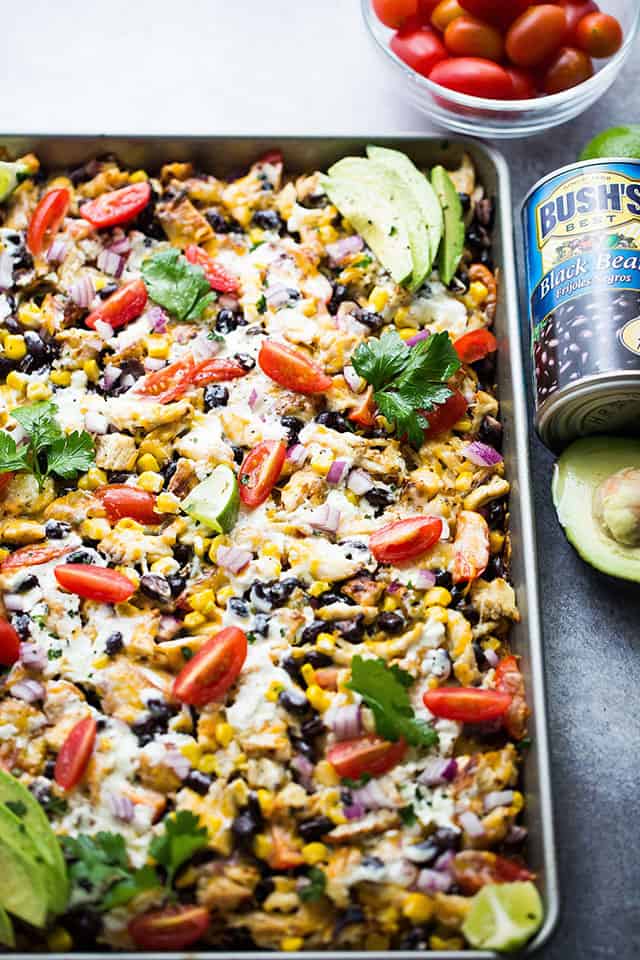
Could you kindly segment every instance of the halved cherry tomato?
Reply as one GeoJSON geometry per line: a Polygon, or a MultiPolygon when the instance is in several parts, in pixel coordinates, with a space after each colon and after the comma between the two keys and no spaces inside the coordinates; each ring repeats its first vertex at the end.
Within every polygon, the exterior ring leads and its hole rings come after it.
{"type": "Polygon", "coordinates": [[[454,583],[469,582],[478,578],[485,570],[489,561],[489,529],[486,521],[482,515],[474,511],[461,510],[458,515],[456,522],[456,532],[453,546],[454,552],[454,564],[452,574],[454,583]]]}
{"type": "Polygon", "coordinates": [[[348,415],[348,419],[366,428],[372,426],[375,422],[375,417],[376,405],[373,396],[373,387],[369,386],[361,396],[360,403],[351,410],[348,415]]]}
{"type": "Polygon", "coordinates": [[[40,254],[44,247],[48,245],[58,231],[68,210],[71,198],[70,191],[66,188],[56,188],[48,191],[41,199],[35,209],[28,226],[27,233],[27,246],[31,253],[36,256],[40,254]]]}
{"type": "Polygon", "coordinates": [[[81,597],[105,603],[122,603],[129,599],[135,592],[136,587],[125,575],[111,568],[101,567],[90,564],[72,563],[58,566],[54,569],[54,574],[60,586],[64,589],[81,597]]]}
{"type": "Polygon", "coordinates": [[[485,885],[531,880],[535,879],[535,874],[519,863],[488,851],[465,850],[456,854],[450,866],[457,883],[465,894],[472,895],[485,885]]]}
{"type": "Polygon", "coordinates": [[[265,340],[262,345],[258,357],[258,364],[265,374],[281,386],[299,393],[310,394],[326,392],[332,385],[332,379],[328,376],[314,363],[299,351],[283,343],[271,340],[265,340]]]}
{"type": "Polygon", "coordinates": [[[434,410],[422,413],[429,425],[425,432],[425,439],[431,439],[447,431],[459,420],[463,417],[466,412],[468,405],[467,401],[461,392],[456,389],[444,403],[437,406],[434,410]]]}
{"type": "Polygon", "coordinates": [[[570,47],[562,47],[548,65],[544,76],[543,85],[544,93],[553,94],[576,86],[593,76],[594,70],[592,62],[588,55],[583,51],[570,47]]]}
{"type": "Polygon", "coordinates": [[[496,351],[498,347],[498,343],[495,337],[490,331],[485,328],[481,328],[470,332],[457,339],[453,345],[461,361],[467,363],[472,363],[485,358],[487,355],[496,351]]]}
{"type": "Polygon", "coordinates": [[[182,669],[173,683],[173,694],[180,702],[195,706],[203,706],[212,701],[220,699],[237,678],[245,661],[247,653],[247,635],[238,627],[227,627],[212,636],[199,651],[182,669]]]}
{"type": "Polygon", "coordinates": [[[495,685],[498,690],[511,694],[512,701],[503,718],[503,724],[509,735],[515,739],[522,739],[527,733],[527,720],[530,712],[527,705],[524,681],[515,656],[509,655],[501,660],[496,668],[495,677],[495,685]]]}
{"type": "Polygon", "coordinates": [[[387,26],[394,29],[400,28],[407,19],[416,15],[418,11],[418,0],[373,0],[372,4],[374,12],[380,21],[387,26]]]}
{"type": "Polygon", "coordinates": [[[471,687],[441,687],[428,690],[423,694],[423,701],[425,705],[434,716],[459,722],[473,724],[481,723],[502,717],[510,706],[512,698],[510,694],[494,690],[471,687]]]}
{"type": "Polygon", "coordinates": [[[209,926],[210,916],[206,908],[192,905],[177,905],[145,913],[133,919],[128,926],[129,934],[136,945],[144,950],[171,951],[178,951],[192,945],[204,936],[209,926]]]}
{"type": "Polygon", "coordinates": [[[488,59],[477,57],[454,57],[440,62],[434,67],[429,76],[430,80],[446,88],[469,95],[489,99],[512,99],[513,89],[511,78],[503,67],[488,59]]]}
{"type": "Polygon", "coordinates": [[[598,12],[599,8],[595,0],[555,0],[556,4],[563,9],[565,14],[566,28],[563,40],[563,44],[572,46],[576,45],[576,32],[578,24],[587,14],[594,12],[598,12]]]}
{"type": "Polygon", "coordinates": [[[459,0],[462,7],[479,19],[498,26],[504,29],[530,5],[530,0],[459,0]]]}
{"type": "Polygon", "coordinates": [[[587,15],[578,22],[576,30],[577,46],[590,56],[596,58],[604,58],[609,57],[616,53],[622,45],[623,39],[623,33],[619,21],[614,17],[605,13],[594,12],[587,15]]]}
{"type": "Polygon", "coordinates": [[[300,849],[294,845],[293,839],[289,832],[277,825],[273,825],[270,830],[271,848],[268,858],[268,863],[272,870],[286,870],[293,869],[302,865],[305,861],[300,849]]]}
{"type": "Polygon", "coordinates": [[[14,475],[14,472],[7,472],[0,474],[0,496],[4,492],[14,475]]]}
{"type": "Polygon", "coordinates": [[[433,546],[440,538],[443,527],[441,518],[434,516],[416,516],[386,524],[372,534],[369,539],[369,548],[377,561],[394,563],[414,558],[423,554],[433,546]]]}
{"type": "Polygon", "coordinates": [[[206,278],[212,289],[224,293],[235,293],[239,288],[239,280],[227,268],[217,263],[202,249],[195,244],[190,244],[184,251],[186,259],[193,264],[202,267],[206,278]]]}
{"type": "Polygon", "coordinates": [[[210,358],[195,365],[190,383],[195,387],[204,386],[211,383],[231,380],[245,376],[249,372],[237,361],[232,359],[214,358],[210,358]]]}
{"type": "Polygon", "coordinates": [[[54,770],[54,778],[56,783],[65,790],[70,790],[78,784],[84,773],[92,753],[95,741],[97,728],[96,719],[92,716],[87,716],[75,724],[64,741],[57,757],[54,770]]]}
{"type": "Polygon", "coordinates": [[[444,32],[448,25],[454,20],[465,13],[465,12],[458,0],[441,0],[435,7],[431,14],[431,23],[439,32],[444,32]]]}
{"type": "Polygon", "coordinates": [[[70,551],[70,546],[55,546],[52,544],[46,543],[26,546],[13,551],[0,565],[0,572],[4,573],[9,570],[17,569],[24,566],[29,566],[42,564],[57,558],[70,551]]]}
{"type": "Polygon", "coordinates": [[[143,280],[137,279],[127,283],[121,287],[90,313],[85,322],[89,328],[95,329],[98,321],[106,323],[115,330],[126,325],[141,315],[146,305],[148,298],[147,290],[143,280]]]}
{"type": "Polygon", "coordinates": [[[147,180],[111,191],[106,192],[82,205],[80,211],[82,218],[88,221],[95,227],[101,229],[124,223],[134,219],[147,205],[151,197],[151,185],[147,180]]]}
{"type": "Polygon", "coordinates": [[[4,666],[12,666],[19,658],[19,654],[20,638],[17,632],[9,622],[5,618],[0,618],[0,663],[4,666]]]}
{"type": "Polygon", "coordinates": [[[195,369],[195,365],[192,355],[188,356],[168,366],[146,376],[136,384],[135,392],[141,395],[153,399],[162,404],[170,402],[182,396],[191,386],[195,369]]]}
{"type": "Polygon", "coordinates": [[[162,516],[155,511],[156,497],[152,494],[141,489],[122,483],[106,486],[96,491],[95,496],[102,502],[111,523],[123,518],[131,518],[144,525],[157,524],[161,522],[162,516]]]}
{"type": "Polygon", "coordinates": [[[391,49],[401,60],[421,75],[428,77],[431,71],[436,64],[447,57],[447,51],[438,34],[428,26],[421,26],[411,23],[394,35],[390,42],[391,49]]]}
{"type": "Polygon", "coordinates": [[[257,507],[267,499],[273,487],[280,477],[286,456],[286,445],[284,441],[269,440],[261,442],[248,453],[241,466],[238,477],[240,499],[248,507],[257,507]]]}
{"type": "Polygon", "coordinates": [[[339,776],[357,779],[363,775],[379,776],[389,771],[401,761],[407,749],[407,745],[403,738],[394,743],[373,735],[351,740],[347,740],[336,743],[327,751],[327,760],[332,765],[339,776]]]}
{"type": "Polygon", "coordinates": [[[566,20],[564,10],[554,4],[546,3],[529,7],[512,23],[506,35],[505,44],[508,57],[516,66],[529,67],[538,65],[550,57],[562,44],[566,29],[566,20]]]}
{"type": "Polygon", "coordinates": [[[481,57],[494,61],[500,61],[504,53],[504,43],[501,33],[494,27],[470,15],[465,14],[453,20],[447,27],[444,34],[444,42],[448,51],[455,56],[472,56],[481,57]]]}
{"type": "Polygon", "coordinates": [[[513,99],[519,100],[535,98],[537,95],[537,89],[534,75],[529,71],[514,67],[508,67],[507,71],[512,80],[513,90],[513,99]]]}

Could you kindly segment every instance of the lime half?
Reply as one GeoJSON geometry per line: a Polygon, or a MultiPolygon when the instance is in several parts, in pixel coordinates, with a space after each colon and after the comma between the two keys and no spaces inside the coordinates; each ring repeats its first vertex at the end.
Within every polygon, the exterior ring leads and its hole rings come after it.
{"type": "Polygon", "coordinates": [[[580,160],[585,160],[612,157],[640,158],[640,125],[625,125],[607,129],[595,136],[585,147],[580,155],[580,160]]]}
{"type": "Polygon", "coordinates": [[[20,181],[26,175],[26,169],[24,165],[20,163],[13,163],[5,161],[0,161],[0,202],[4,201],[16,187],[20,181]]]}
{"type": "Polygon", "coordinates": [[[470,912],[462,927],[462,931],[471,946],[481,949],[492,949],[500,951],[513,951],[522,946],[536,931],[540,926],[543,918],[543,909],[539,893],[531,881],[492,885],[486,885],[474,896],[470,912]]]}
{"type": "Polygon", "coordinates": [[[196,486],[182,503],[182,508],[194,519],[207,526],[218,533],[227,533],[233,528],[238,516],[240,501],[237,480],[233,471],[228,465],[219,465],[208,478],[196,486]]]}
{"type": "Polygon", "coordinates": [[[14,933],[12,923],[10,918],[4,909],[0,906],[0,944],[5,946],[14,947],[15,943],[14,933]]]}

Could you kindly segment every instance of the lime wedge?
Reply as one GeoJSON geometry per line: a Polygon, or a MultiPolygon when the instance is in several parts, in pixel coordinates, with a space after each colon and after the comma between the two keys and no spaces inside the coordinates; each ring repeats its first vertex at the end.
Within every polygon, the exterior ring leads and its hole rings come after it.
{"type": "Polygon", "coordinates": [[[23,164],[4,161],[0,161],[0,202],[4,201],[12,192],[26,173],[26,169],[23,164]]]}
{"type": "Polygon", "coordinates": [[[0,944],[11,947],[15,947],[15,938],[12,923],[10,918],[4,909],[0,906],[0,944]]]}
{"type": "Polygon", "coordinates": [[[219,465],[208,478],[196,486],[182,503],[182,508],[194,519],[219,533],[226,533],[230,531],[237,520],[240,502],[237,479],[232,469],[225,465],[219,465]]]}
{"type": "Polygon", "coordinates": [[[513,951],[522,946],[538,930],[543,918],[543,909],[539,893],[531,881],[492,885],[486,885],[474,896],[471,909],[462,927],[462,931],[471,946],[481,949],[491,949],[501,951],[513,951]]]}
{"type": "Polygon", "coordinates": [[[585,147],[580,155],[580,160],[585,160],[612,157],[640,158],[640,125],[626,125],[606,129],[594,137],[585,147]]]}

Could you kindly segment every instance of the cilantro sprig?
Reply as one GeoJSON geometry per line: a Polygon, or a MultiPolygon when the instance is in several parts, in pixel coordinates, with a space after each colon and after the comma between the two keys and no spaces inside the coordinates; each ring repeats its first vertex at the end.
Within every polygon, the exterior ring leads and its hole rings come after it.
{"type": "Polygon", "coordinates": [[[300,899],[306,902],[314,902],[320,899],[324,895],[326,887],[326,875],[324,871],[318,867],[312,866],[308,873],[308,882],[299,888],[298,892],[300,899]]]}
{"type": "Polygon", "coordinates": [[[447,401],[453,393],[446,383],[460,367],[460,361],[446,332],[436,333],[409,348],[396,331],[386,331],[379,339],[371,339],[359,345],[352,358],[352,364],[358,374],[374,387],[374,398],[379,410],[393,426],[400,438],[405,435],[412,445],[419,447],[424,440],[424,431],[429,425],[425,415],[447,401]]]}
{"type": "Polygon", "coordinates": [[[428,747],[434,746],[438,741],[438,733],[425,722],[416,718],[409,698],[408,689],[414,682],[412,675],[395,665],[390,667],[380,658],[365,659],[358,655],[353,658],[351,666],[352,676],[347,686],[361,695],[365,703],[373,712],[377,733],[386,740],[396,741],[402,737],[410,744],[428,747]]]}
{"type": "Polygon", "coordinates": [[[159,253],[143,262],[141,268],[142,276],[150,298],[156,303],[163,307],[179,321],[192,321],[199,318],[208,304],[214,300],[215,296],[201,266],[191,264],[176,248],[159,253]]]}
{"type": "Polygon", "coordinates": [[[33,473],[41,489],[48,475],[54,474],[65,479],[72,479],[89,468],[94,462],[94,444],[91,436],[87,431],[64,433],[56,420],[57,406],[50,400],[14,409],[12,415],[22,427],[26,435],[26,441],[17,445],[13,437],[7,431],[0,431],[0,473],[25,471],[33,473]]]}

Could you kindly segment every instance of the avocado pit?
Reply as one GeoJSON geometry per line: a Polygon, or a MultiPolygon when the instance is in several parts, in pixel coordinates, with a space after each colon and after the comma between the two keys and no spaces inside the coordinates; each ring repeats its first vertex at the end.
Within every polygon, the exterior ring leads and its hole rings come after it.
{"type": "Polygon", "coordinates": [[[623,546],[634,547],[640,546],[640,469],[628,467],[611,474],[595,489],[593,497],[593,515],[605,534],[623,546]]]}

